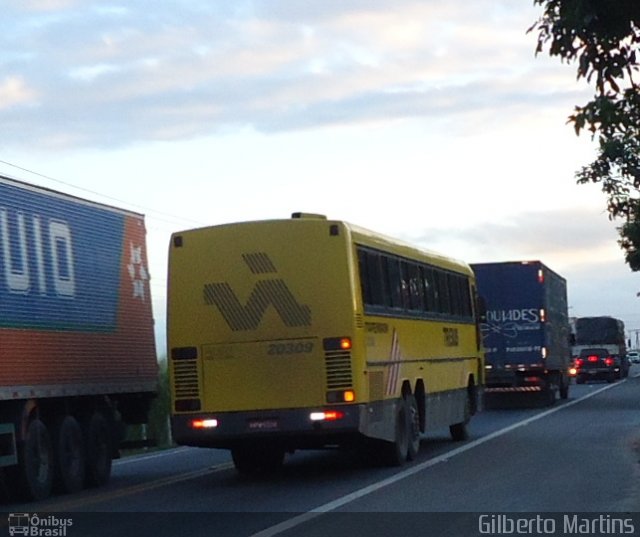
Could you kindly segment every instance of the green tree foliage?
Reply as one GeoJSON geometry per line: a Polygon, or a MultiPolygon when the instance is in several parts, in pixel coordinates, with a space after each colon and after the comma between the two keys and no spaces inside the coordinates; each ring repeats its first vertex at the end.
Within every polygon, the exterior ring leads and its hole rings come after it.
{"type": "Polygon", "coordinates": [[[152,405],[149,418],[149,436],[155,439],[159,447],[167,447],[171,445],[169,422],[170,405],[169,383],[166,357],[162,358],[159,363],[158,394],[152,405]]]}
{"type": "Polygon", "coordinates": [[[578,135],[585,129],[598,141],[598,155],[593,162],[576,173],[578,184],[599,183],[607,197],[607,209],[611,218],[624,218],[626,223],[619,228],[621,238],[619,242],[626,253],[626,259],[632,270],[640,270],[640,82],[638,61],[640,57],[640,0],[534,0],[534,4],[542,6],[543,14],[529,30],[538,32],[537,54],[547,49],[551,56],[558,56],[563,61],[577,64],[577,77],[594,84],[595,92],[592,100],[582,106],[577,106],[569,119],[578,135]]]}

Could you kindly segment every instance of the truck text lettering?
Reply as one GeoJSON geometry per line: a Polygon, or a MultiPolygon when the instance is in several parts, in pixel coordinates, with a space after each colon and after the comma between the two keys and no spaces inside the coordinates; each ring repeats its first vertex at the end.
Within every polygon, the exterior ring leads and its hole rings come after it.
{"type": "Polygon", "coordinates": [[[524,309],[498,310],[491,310],[487,311],[487,320],[492,323],[516,322],[537,323],[540,321],[540,314],[538,309],[534,308],[528,308],[524,309]]]}
{"type": "Polygon", "coordinates": [[[27,294],[35,292],[42,296],[53,294],[58,297],[71,298],[75,296],[75,275],[71,228],[67,222],[55,219],[45,219],[36,214],[28,216],[21,211],[11,215],[6,208],[0,207],[0,238],[2,245],[0,251],[3,261],[5,282],[9,292],[17,294],[27,294]],[[46,278],[49,272],[51,279],[46,278]]]}

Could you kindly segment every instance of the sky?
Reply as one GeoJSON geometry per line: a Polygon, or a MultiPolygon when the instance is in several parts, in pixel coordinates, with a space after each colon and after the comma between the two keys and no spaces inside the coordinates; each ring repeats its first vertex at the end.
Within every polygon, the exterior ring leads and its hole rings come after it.
{"type": "Polygon", "coordinates": [[[593,92],[585,82],[576,80],[575,67],[535,52],[536,34],[526,32],[542,13],[533,1],[495,0],[323,0],[200,0],[180,1],[4,0],[0,55],[0,174],[145,214],[158,352],[165,353],[167,251],[170,233],[189,228],[248,220],[287,218],[296,211],[319,213],[369,228],[472,263],[539,259],[568,280],[570,316],[609,315],[623,319],[634,343],[640,330],[640,278],[625,263],[617,242],[619,221],[608,220],[605,197],[597,185],[576,185],[575,172],[595,158],[595,145],[588,135],[577,136],[566,120],[576,105],[587,103],[593,92]]]}

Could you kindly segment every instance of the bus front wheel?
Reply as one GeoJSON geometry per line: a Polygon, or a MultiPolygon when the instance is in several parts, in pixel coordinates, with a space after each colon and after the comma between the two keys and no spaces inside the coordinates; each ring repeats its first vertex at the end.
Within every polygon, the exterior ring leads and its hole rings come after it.
{"type": "Polygon", "coordinates": [[[401,399],[396,406],[394,430],[394,441],[380,441],[380,453],[383,463],[389,466],[400,466],[407,460],[408,456],[410,440],[409,435],[408,417],[406,399],[401,399]]]}

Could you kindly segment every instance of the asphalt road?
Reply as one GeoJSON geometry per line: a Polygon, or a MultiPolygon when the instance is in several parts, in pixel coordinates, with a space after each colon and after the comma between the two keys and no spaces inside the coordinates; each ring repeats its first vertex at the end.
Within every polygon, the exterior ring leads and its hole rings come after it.
{"type": "Polygon", "coordinates": [[[107,487],[59,497],[35,504],[5,504],[7,513],[37,513],[41,519],[69,518],[74,523],[60,537],[87,535],[174,535],[247,536],[436,535],[495,535],[509,533],[511,521],[500,516],[523,518],[527,534],[550,534],[552,527],[558,535],[575,533],[601,535],[640,534],[640,377],[640,366],[634,366],[628,379],[611,384],[572,385],[569,399],[547,408],[512,408],[483,411],[472,419],[470,440],[453,444],[446,429],[424,436],[418,460],[399,468],[370,468],[344,453],[329,451],[299,452],[288,458],[281,473],[269,477],[250,479],[237,476],[225,451],[190,448],[180,448],[118,460],[114,465],[112,478],[107,487]]]}

